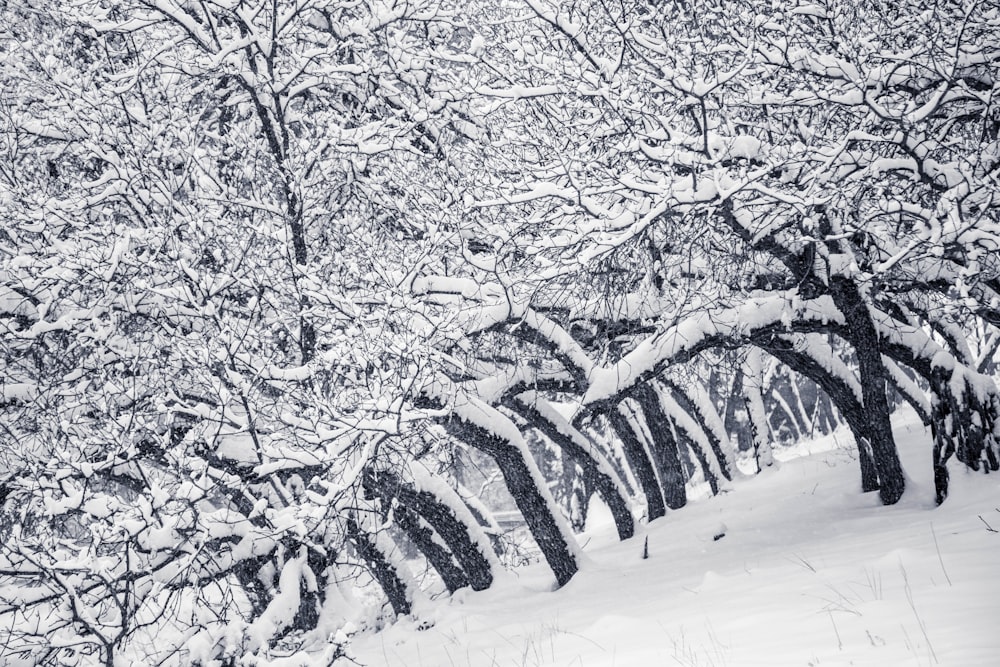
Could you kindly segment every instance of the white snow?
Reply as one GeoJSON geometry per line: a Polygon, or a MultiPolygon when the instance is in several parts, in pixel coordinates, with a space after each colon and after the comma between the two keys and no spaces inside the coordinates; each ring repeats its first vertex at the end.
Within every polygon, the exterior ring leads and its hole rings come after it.
{"type": "Polygon", "coordinates": [[[876,494],[860,494],[854,445],[843,432],[775,454],[784,461],[779,473],[736,481],[734,492],[693,502],[650,525],[645,533],[623,543],[614,542],[612,524],[595,516],[586,533],[607,532],[603,539],[586,540],[587,565],[566,587],[551,593],[551,574],[539,564],[489,589],[436,605],[432,628],[417,632],[412,624],[399,623],[378,634],[354,637],[350,652],[359,663],[369,665],[535,666],[686,665],[768,666],[843,665],[992,665],[999,645],[994,627],[1000,610],[1000,582],[995,575],[995,557],[1000,549],[1000,531],[996,475],[982,476],[952,468],[952,492],[945,504],[935,509],[929,462],[930,437],[909,409],[893,421],[910,484],[902,502],[892,507],[880,507],[876,494]],[[641,559],[647,538],[649,559],[641,559]]]}

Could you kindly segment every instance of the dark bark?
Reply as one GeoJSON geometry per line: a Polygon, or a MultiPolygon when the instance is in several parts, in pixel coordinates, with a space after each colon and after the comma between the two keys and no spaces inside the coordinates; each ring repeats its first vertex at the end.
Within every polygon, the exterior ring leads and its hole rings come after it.
{"type": "Polygon", "coordinates": [[[728,396],[726,400],[726,407],[724,421],[724,427],[731,438],[735,433],[736,439],[736,447],[738,451],[745,451],[753,445],[747,441],[746,430],[739,420],[736,412],[743,401],[743,372],[735,372],[728,396]]]}
{"type": "Polygon", "coordinates": [[[441,577],[450,593],[470,584],[467,575],[456,562],[450,551],[434,540],[434,532],[432,528],[422,523],[418,514],[401,502],[393,503],[396,498],[391,492],[389,485],[377,483],[374,475],[369,469],[361,476],[366,499],[380,498],[384,513],[388,514],[389,508],[393,508],[394,524],[403,531],[441,577]]]}
{"type": "Polygon", "coordinates": [[[932,410],[931,428],[933,441],[932,460],[935,490],[935,500],[938,505],[942,504],[948,495],[950,475],[947,468],[947,462],[954,453],[955,449],[953,440],[943,432],[948,410],[946,401],[938,400],[932,410]]]}
{"type": "Polygon", "coordinates": [[[417,514],[405,506],[398,506],[394,512],[395,522],[407,535],[413,543],[424,555],[433,568],[437,571],[449,592],[454,592],[459,589],[470,585],[469,579],[465,572],[459,567],[450,551],[439,544],[433,539],[433,530],[429,527],[422,524],[417,514]]]}
{"type": "Polygon", "coordinates": [[[891,427],[889,406],[886,393],[887,374],[883,364],[880,340],[866,304],[859,291],[857,285],[848,279],[834,278],[831,282],[830,291],[835,304],[845,318],[847,338],[856,351],[865,414],[869,427],[870,442],[875,467],[878,472],[880,499],[886,505],[894,504],[901,498],[905,488],[905,481],[891,427]]]}
{"type": "Polygon", "coordinates": [[[851,430],[858,450],[862,489],[865,493],[879,489],[879,482],[877,470],[870,449],[870,437],[869,424],[864,409],[851,388],[840,378],[825,370],[819,362],[806,354],[795,351],[793,343],[783,338],[777,338],[770,341],[763,349],[793,370],[816,383],[827,395],[837,408],[851,430]]]}
{"type": "Polygon", "coordinates": [[[641,408],[642,415],[652,437],[651,451],[658,474],[666,505],[672,509],[680,509],[686,505],[686,482],[671,421],[664,411],[654,387],[648,383],[636,388],[635,397],[641,408]]]}
{"type": "Polygon", "coordinates": [[[678,436],[681,446],[686,446],[697,460],[702,470],[703,474],[711,489],[713,495],[718,495],[720,489],[718,480],[716,476],[712,471],[707,454],[698,442],[685,431],[678,427],[678,436]]]}
{"type": "Polygon", "coordinates": [[[361,530],[354,518],[350,517],[346,521],[347,534],[354,546],[360,558],[367,563],[374,577],[385,593],[394,612],[398,617],[410,614],[412,610],[412,605],[405,585],[397,573],[395,568],[378,548],[372,539],[361,530]]]}
{"type": "Polygon", "coordinates": [[[543,555],[555,575],[559,586],[565,586],[578,570],[579,566],[552,513],[549,505],[536,485],[533,476],[520,451],[510,447],[503,447],[496,450],[494,455],[504,477],[507,486],[543,555]]]}
{"type": "Polygon", "coordinates": [[[1000,416],[1000,401],[993,395],[987,396],[985,402],[974,387],[965,378],[960,397],[956,396],[953,386],[953,372],[941,366],[934,366],[931,371],[931,385],[935,393],[931,417],[931,425],[934,442],[933,453],[934,476],[937,504],[942,503],[948,494],[949,476],[946,465],[952,454],[967,467],[978,471],[981,465],[985,472],[1000,470],[1000,460],[997,455],[996,426],[1000,416]]]}
{"type": "Polygon", "coordinates": [[[892,340],[891,335],[881,340],[885,354],[902,366],[909,368],[927,382],[934,397],[929,417],[934,441],[933,461],[937,500],[942,503],[947,495],[949,477],[946,467],[947,460],[953,455],[970,468],[979,470],[980,463],[984,462],[988,471],[1000,469],[1000,460],[997,455],[998,443],[993,433],[1000,418],[1000,399],[992,392],[981,399],[979,391],[965,380],[959,396],[955,395],[953,374],[960,371],[933,364],[933,356],[937,354],[935,345],[918,355],[910,346],[892,340]]]}
{"type": "Polygon", "coordinates": [[[512,398],[507,404],[510,408],[518,413],[531,426],[539,431],[563,451],[574,462],[583,470],[583,474],[597,490],[601,497],[612,513],[620,540],[625,540],[634,535],[634,520],[627,499],[622,496],[616,483],[608,474],[601,470],[594,458],[573,439],[531,404],[512,398]]]}
{"type": "Polygon", "coordinates": [[[633,430],[624,414],[618,409],[612,409],[607,415],[610,424],[622,444],[622,448],[628,465],[631,469],[646,498],[647,520],[651,521],[665,515],[666,509],[661,489],[657,480],[655,471],[640,438],[633,430]]]}
{"type": "MultiPolygon", "coordinates": [[[[464,571],[470,586],[475,590],[485,590],[493,583],[493,575],[490,563],[470,535],[470,527],[458,518],[450,507],[426,490],[419,490],[410,484],[404,482],[396,475],[387,471],[367,472],[365,482],[373,485],[384,499],[396,498],[407,508],[415,512],[428,523],[447,545],[453,555],[464,571]]],[[[443,578],[446,573],[439,571],[443,578]]],[[[430,555],[422,549],[430,560],[430,555]]]]}
{"type": "MultiPolygon", "coordinates": [[[[288,205],[289,225],[293,248],[293,255],[296,265],[292,269],[297,287],[298,266],[306,266],[308,259],[306,235],[298,198],[289,190],[287,195],[288,205]]],[[[316,343],[316,331],[314,323],[309,319],[308,311],[311,307],[309,296],[299,293],[299,347],[301,364],[305,364],[312,360],[315,355],[316,343]]]]}
{"type": "Polygon", "coordinates": [[[535,478],[520,448],[510,443],[484,428],[453,415],[445,424],[453,434],[469,445],[491,456],[499,467],[507,488],[514,500],[543,556],[556,577],[559,586],[565,585],[580,568],[572,550],[543,494],[536,484],[535,478]]]}
{"type": "MultiPolygon", "coordinates": [[[[723,450],[723,443],[709,426],[707,416],[703,414],[697,403],[691,400],[684,390],[672,382],[667,380],[662,383],[669,389],[676,403],[692,417],[706,437],[719,466],[720,472],[725,479],[732,481],[732,472],[729,467],[729,463],[723,450]]],[[[707,458],[707,453],[703,451],[702,456],[707,458]]]]}

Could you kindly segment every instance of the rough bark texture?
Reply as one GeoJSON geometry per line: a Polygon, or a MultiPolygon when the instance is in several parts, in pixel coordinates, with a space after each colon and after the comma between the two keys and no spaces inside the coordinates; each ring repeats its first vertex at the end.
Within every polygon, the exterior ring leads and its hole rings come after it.
{"type": "Polygon", "coordinates": [[[394,567],[369,537],[360,528],[354,518],[348,518],[346,526],[348,535],[360,558],[367,563],[373,575],[385,593],[395,614],[401,616],[410,614],[413,609],[404,583],[397,573],[394,567]]]}
{"type": "Polygon", "coordinates": [[[576,559],[565,536],[551,510],[549,504],[536,484],[535,477],[520,448],[509,443],[477,425],[453,418],[447,424],[451,432],[468,444],[491,456],[496,461],[508,489],[549,566],[555,575],[559,586],[565,585],[579,569],[576,559]]]}
{"type": "Polygon", "coordinates": [[[433,530],[429,527],[422,524],[417,514],[405,507],[398,507],[394,512],[396,524],[404,531],[414,544],[425,556],[433,568],[439,573],[449,592],[453,592],[470,584],[468,576],[457,564],[451,552],[436,542],[433,538],[433,530]]]}
{"type": "Polygon", "coordinates": [[[897,503],[905,489],[905,481],[891,427],[889,407],[886,392],[887,374],[883,365],[879,337],[864,300],[853,282],[842,279],[833,279],[831,283],[830,290],[835,304],[844,316],[847,327],[847,336],[856,352],[866,420],[869,425],[870,444],[875,467],[878,473],[880,498],[884,505],[897,503]]]}
{"type": "MultiPolygon", "coordinates": [[[[468,583],[474,590],[484,590],[492,584],[493,575],[490,563],[470,535],[470,527],[458,518],[450,507],[440,501],[431,493],[425,490],[418,490],[410,484],[404,482],[395,474],[385,471],[369,472],[367,476],[383,498],[395,498],[407,508],[415,512],[428,523],[447,545],[467,577],[468,583]]],[[[430,558],[428,552],[421,549],[430,558]]]]}
{"type": "Polygon", "coordinates": [[[651,521],[665,515],[666,511],[663,495],[656,477],[656,473],[639,436],[635,434],[626,417],[617,409],[613,409],[608,412],[609,423],[621,442],[626,461],[632,471],[646,498],[647,514],[647,520],[651,521]]]}
{"type": "Polygon", "coordinates": [[[664,411],[654,388],[648,384],[644,384],[637,388],[635,395],[652,438],[651,449],[663,492],[665,504],[672,509],[681,509],[687,503],[684,471],[679,457],[677,444],[670,419],[664,411]]]}
{"type": "Polygon", "coordinates": [[[585,476],[591,480],[601,497],[612,513],[620,540],[628,539],[634,535],[634,521],[629,504],[621,494],[618,487],[610,476],[601,470],[594,458],[571,437],[564,433],[532,405],[512,399],[510,407],[518,412],[531,426],[539,431],[568,455],[570,459],[581,467],[585,476]]]}
{"type": "MultiPolygon", "coordinates": [[[[459,567],[450,551],[434,540],[432,528],[422,523],[417,513],[399,501],[393,509],[394,523],[407,534],[411,541],[440,575],[448,590],[452,592],[469,585],[469,580],[465,572],[459,567]]],[[[387,510],[392,506],[393,497],[386,485],[377,485],[374,475],[367,470],[363,477],[363,482],[367,497],[379,497],[387,510]]]]}

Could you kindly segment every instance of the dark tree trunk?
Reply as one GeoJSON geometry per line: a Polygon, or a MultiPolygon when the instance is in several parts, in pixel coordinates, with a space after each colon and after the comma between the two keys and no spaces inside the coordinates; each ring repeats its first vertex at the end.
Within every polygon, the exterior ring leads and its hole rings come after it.
{"type": "Polygon", "coordinates": [[[401,506],[396,508],[394,512],[395,522],[407,535],[418,549],[424,554],[428,561],[440,575],[449,592],[453,592],[471,584],[465,572],[457,565],[452,554],[433,539],[433,530],[429,527],[422,524],[417,514],[408,508],[401,506]]]}
{"type": "Polygon", "coordinates": [[[683,430],[678,428],[678,436],[682,446],[686,446],[692,453],[697,460],[702,470],[703,474],[711,489],[713,495],[718,495],[719,491],[719,483],[716,475],[712,472],[707,454],[697,441],[683,430]]]}
{"type": "Polygon", "coordinates": [[[684,471],[678,453],[678,448],[671,421],[664,411],[654,387],[647,383],[636,388],[635,397],[640,406],[642,415],[652,437],[651,452],[659,477],[666,505],[672,509],[681,509],[687,503],[684,471]]]}
{"type": "Polygon", "coordinates": [[[660,487],[652,464],[642,444],[641,437],[634,432],[626,417],[621,411],[625,407],[620,405],[610,410],[607,415],[609,423],[621,442],[626,461],[633,473],[646,498],[647,514],[647,520],[651,521],[665,515],[666,507],[660,487]]]}
{"type": "Polygon", "coordinates": [[[929,384],[934,396],[929,417],[935,444],[933,458],[936,494],[939,504],[947,496],[949,475],[945,464],[952,455],[969,467],[977,471],[984,462],[988,472],[1000,469],[1000,462],[998,458],[997,423],[1000,419],[1000,400],[994,393],[984,396],[965,379],[957,396],[955,392],[954,373],[960,371],[933,364],[936,345],[929,345],[924,356],[917,356],[911,347],[893,341],[889,335],[882,342],[888,357],[915,372],[929,384]]]}
{"type": "MultiPolygon", "coordinates": [[[[475,590],[484,590],[492,584],[493,575],[490,563],[470,534],[470,527],[458,518],[450,507],[426,490],[418,490],[410,484],[404,482],[396,475],[387,471],[373,471],[366,474],[378,491],[379,495],[387,499],[395,498],[407,508],[417,513],[432,527],[446,544],[466,574],[470,586],[475,590]]],[[[431,556],[424,550],[425,555],[431,556]]]]}
{"type": "Polygon", "coordinates": [[[484,428],[453,415],[451,419],[445,423],[455,435],[468,444],[493,457],[499,467],[507,488],[518,507],[534,539],[555,576],[559,586],[565,585],[579,569],[574,552],[558,523],[552,508],[539,487],[544,481],[536,478],[520,447],[506,441],[484,428]]]}
{"type": "Polygon", "coordinates": [[[934,441],[933,454],[934,477],[937,503],[941,504],[948,495],[949,475],[946,464],[953,455],[966,466],[978,471],[982,465],[983,472],[997,471],[1000,466],[996,451],[997,445],[995,433],[1000,404],[995,397],[989,395],[984,403],[976,390],[966,379],[960,396],[956,396],[953,387],[953,372],[937,365],[930,370],[931,384],[936,397],[932,407],[931,424],[934,441]]]}
{"type": "Polygon", "coordinates": [[[905,489],[905,481],[891,427],[889,406],[886,393],[887,385],[887,374],[883,364],[879,337],[867,307],[856,285],[848,279],[836,278],[831,280],[830,290],[835,304],[845,318],[847,336],[856,352],[866,420],[869,426],[870,443],[875,467],[878,473],[880,485],[879,490],[882,503],[888,505],[898,502],[905,489]]]}
{"type": "Polygon", "coordinates": [[[405,585],[397,573],[395,568],[379,549],[371,538],[361,530],[354,518],[350,516],[346,523],[347,533],[361,559],[367,563],[373,575],[385,593],[394,612],[398,617],[410,614],[412,610],[412,605],[405,585]]]}
{"type": "MultiPolygon", "coordinates": [[[[393,510],[394,523],[409,536],[411,541],[440,575],[448,590],[453,592],[470,584],[467,575],[457,564],[451,552],[434,540],[432,528],[422,524],[418,514],[401,502],[397,502],[393,510]]],[[[387,484],[378,484],[370,470],[364,472],[362,479],[367,499],[378,497],[381,501],[386,512],[391,508],[394,497],[387,484]]]]}
{"type": "Polygon", "coordinates": [[[602,471],[593,457],[572,437],[530,403],[513,399],[508,406],[522,416],[529,425],[535,428],[565,452],[571,460],[581,467],[584,475],[597,490],[612,513],[620,540],[624,540],[634,536],[634,521],[628,501],[622,496],[616,483],[606,472],[602,471]]]}
{"type": "Polygon", "coordinates": [[[933,441],[932,462],[934,478],[936,504],[941,505],[948,495],[950,475],[947,468],[947,462],[954,453],[955,449],[953,441],[946,433],[945,422],[947,415],[947,402],[938,399],[932,409],[931,426],[933,441]]]}
{"type": "Polygon", "coordinates": [[[776,338],[769,341],[768,346],[762,348],[794,371],[810,379],[823,390],[836,407],[852,431],[858,452],[861,474],[862,491],[866,493],[879,489],[879,478],[870,449],[870,440],[869,423],[862,405],[857,399],[852,389],[839,378],[825,369],[818,361],[803,353],[795,351],[793,344],[783,338],[776,338]]]}
{"type": "MultiPolygon", "coordinates": [[[[725,479],[732,481],[732,474],[722,443],[716,434],[708,425],[708,418],[697,405],[681,388],[672,382],[665,380],[664,385],[668,388],[677,404],[691,416],[704,433],[712,449],[714,455],[719,465],[720,472],[725,479]]],[[[700,462],[706,457],[708,453],[702,452],[699,456],[696,452],[700,462]]],[[[704,461],[701,466],[707,471],[704,461]]],[[[716,377],[713,369],[712,377],[716,377]]]]}

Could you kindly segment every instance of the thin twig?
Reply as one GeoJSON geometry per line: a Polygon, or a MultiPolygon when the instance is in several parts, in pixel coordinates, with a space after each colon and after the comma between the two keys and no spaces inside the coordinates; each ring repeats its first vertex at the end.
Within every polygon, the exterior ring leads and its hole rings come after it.
{"type": "Polygon", "coordinates": [[[949,586],[953,585],[947,572],[945,566],[934,528],[931,522],[931,530],[940,564],[949,586]]]}

